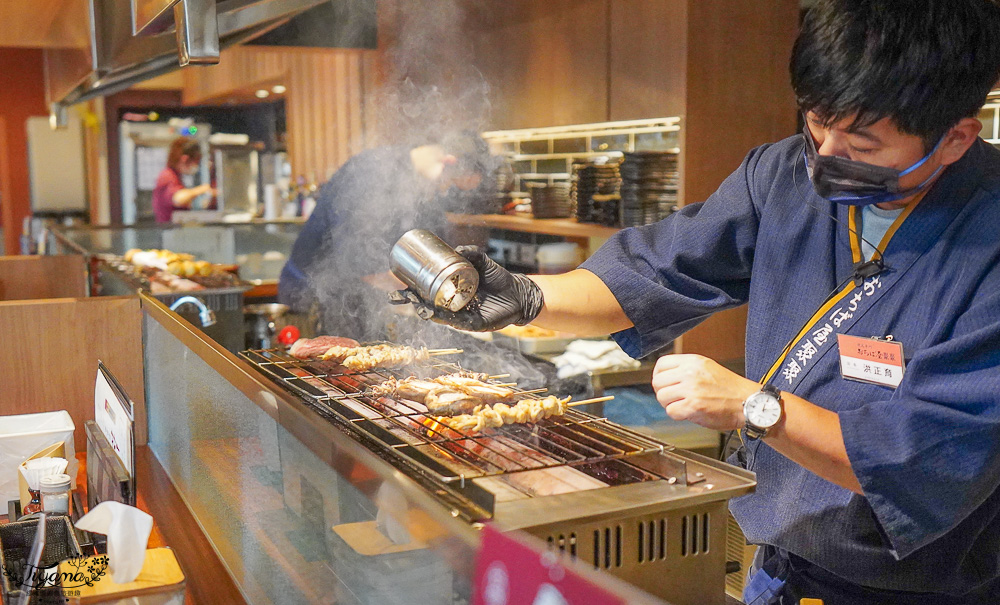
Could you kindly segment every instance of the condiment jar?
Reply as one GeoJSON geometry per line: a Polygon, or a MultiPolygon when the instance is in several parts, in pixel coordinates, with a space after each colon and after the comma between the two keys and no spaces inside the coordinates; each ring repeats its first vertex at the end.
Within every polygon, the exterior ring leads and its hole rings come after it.
{"type": "Polygon", "coordinates": [[[47,513],[60,514],[69,514],[70,491],[71,487],[71,477],[67,474],[57,474],[41,478],[39,485],[40,485],[42,511],[47,513]]]}
{"type": "Polygon", "coordinates": [[[458,311],[467,305],[473,298],[478,287],[479,275],[471,263],[433,233],[420,229],[415,229],[403,234],[390,251],[390,268],[393,274],[416,292],[423,300],[443,309],[458,311]]]}

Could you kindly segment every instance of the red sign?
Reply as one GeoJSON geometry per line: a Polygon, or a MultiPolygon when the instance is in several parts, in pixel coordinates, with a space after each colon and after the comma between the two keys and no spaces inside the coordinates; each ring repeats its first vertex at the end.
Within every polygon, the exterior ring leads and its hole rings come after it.
{"type": "Polygon", "coordinates": [[[560,564],[560,556],[552,551],[539,552],[511,536],[500,532],[488,525],[483,530],[482,546],[477,557],[472,605],[626,605],[624,600],[588,581],[560,564]]]}

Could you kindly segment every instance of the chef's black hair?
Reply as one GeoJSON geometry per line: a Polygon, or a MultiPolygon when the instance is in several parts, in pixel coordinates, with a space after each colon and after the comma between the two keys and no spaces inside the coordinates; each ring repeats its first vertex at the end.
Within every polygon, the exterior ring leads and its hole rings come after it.
{"type": "Polygon", "coordinates": [[[890,118],[902,132],[922,137],[928,150],[962,118],[975,116],[1000,77],[1000,6],[993,0],[821,0],[807,12],[793,50],[790,66],[792,85],[802,112],[814,112],[826,125],[854,117],[853,128],[865,128],[884,118],[890,118]]]}

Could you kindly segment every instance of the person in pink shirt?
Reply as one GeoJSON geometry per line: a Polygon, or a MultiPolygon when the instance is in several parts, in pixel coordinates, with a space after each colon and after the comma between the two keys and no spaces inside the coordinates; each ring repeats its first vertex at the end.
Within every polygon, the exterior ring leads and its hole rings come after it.
{"type": "Polygon", "coordinates": [[[171,223],[174,210],[183,210],[190,209],[193,200],[199,196],[207,193],[215,194],[209,183],[186,189],[181,179],[182,174],[192,175],[198,172],[202,154],[198,141],[185,137],[180,137],[171,142],[167,165],[158,177],[152,196],[152,207],[157,223],[171,223]]]}

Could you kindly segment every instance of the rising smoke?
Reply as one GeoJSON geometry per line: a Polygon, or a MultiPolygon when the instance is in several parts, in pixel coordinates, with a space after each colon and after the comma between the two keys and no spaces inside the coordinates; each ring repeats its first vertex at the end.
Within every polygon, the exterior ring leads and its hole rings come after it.
{"type": "MultiPolygon", "coordinates": [[[[545,378],[519,355],[430,322],[401,314],[409,308],[388,306],[386,290],[375,287],[364,277],[387,273],[390,248],[403,233],[413,228],[426,228],[448,240],[444,211],[468,211],[463,205],[477,201],[467,196],[441,196],[435,185],[415,175],[409,156],[410,147],[447,141],[464,133],[484,131],[490,119],[490,86],[474,63],[474,48],[466,22],[466,14],[458,0],[401,0],[380,3],[379,39],[384,61],[379,85],[366,102],[366,127],[375,131],[375,147],[354,157],[322,189],[319,197],[334,200],[338,225],[328,234],[318,259],[307,271],[316,297],[324,333],[349,336],[365,341],[386,340],[430,347],[458,347],[467,351],[459,360],[465,367],[494,374],[507,373],[528,389],[543,385],[545,378]]],[[[494,195],[492,189],[479,194],[494,195]]]]}

